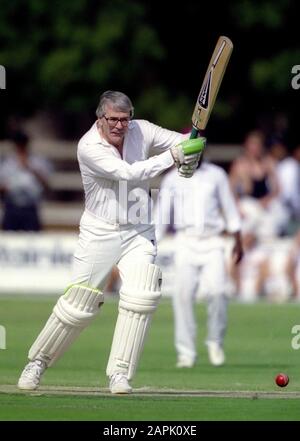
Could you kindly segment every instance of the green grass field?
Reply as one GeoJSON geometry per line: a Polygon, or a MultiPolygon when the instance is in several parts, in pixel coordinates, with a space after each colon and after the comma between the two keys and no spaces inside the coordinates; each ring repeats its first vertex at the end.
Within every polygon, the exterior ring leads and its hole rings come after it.
{"type": "Polygon", "coordinates": [[[108,394],[105,369],[117,313],[117,299],[108,299],[97,319],[84,332],[59,362],[44,375],[41,391],[30,393],[19,392],[14,386],[25,363],[28,349],[47,318],[55,302],[55,297],[0,297],[0,324],[5,326],[7,334],[7,350],[0,350],[0,421],[36,420],[161,421],[241,421],[300,420],[300,352],[291,348],[292,327],[300,322],[300,305],[292,304],[277,305],[264,303],[253,305],[243,305],[231,302],[229,306],[229,325],[225,346],[227,361],[225,366],[216,368],[209,365],[204,341],[206,320],[205,305],[200,303],[197,309],[199,328],[199,358],[197,366],[192,369],[175,369],[176,358],[173,343],[173,320],[170,300],[164,299],[155,315],[136,378],[133,383],[135,393],[130,396],[112,396],[108,394]],[[289,375],[291,383],[285,388],[279,388],[274,381],[275,374],[282,371],[289,375]]]}

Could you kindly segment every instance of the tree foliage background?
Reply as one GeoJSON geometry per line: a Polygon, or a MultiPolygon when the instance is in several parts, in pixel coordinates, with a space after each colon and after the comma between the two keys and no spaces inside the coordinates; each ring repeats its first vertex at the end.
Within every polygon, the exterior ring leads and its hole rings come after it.
{"type": "Polygon", "coordinates": [[[207,131],[208,140],[215,142],[240,142],[246,131],[259,126],[270,132],[287,132],[290,140],[299,140],[297,116],[300,91],[291,88],[292,67],[300,63],[300,48],[297,36],[297,2],[286,0],[233,0],[226,2],[206,2],[186,0],[178,4],[173,2],[125,0],[11,0],[0,4],[0,64],[6,67],[8,89],[0,91],[0,137],[7,136],[11,122],[43,112],[54,121],[58,136],[71,139],[80,136],[94,119],[94,112],[100,93],[108,89],[122,90],[132,98],[136,111],[136,117],[149,119],[164,126],[179,130],[189,126],[193,106],[215,44],[219,35],[227,35],[234,42],[234,50],[207,131]]]}

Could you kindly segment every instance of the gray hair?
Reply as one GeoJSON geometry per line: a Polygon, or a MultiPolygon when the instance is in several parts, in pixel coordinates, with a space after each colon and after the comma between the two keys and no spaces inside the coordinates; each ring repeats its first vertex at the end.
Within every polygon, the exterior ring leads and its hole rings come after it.
{"type": "Polygon", "coordinates": [[[103,117],[105,113],[105,107],[107,103],[111,104],[114,109],[121,112],[129,112],[131,119],[134,113],[134,108],[131,101],[128,96],[121,92],[115,91],[109,91],[111,90],[105,92],[100,96],[100,100],[98,106],[96,110],[96,116],[99,118],[103,117]]]}

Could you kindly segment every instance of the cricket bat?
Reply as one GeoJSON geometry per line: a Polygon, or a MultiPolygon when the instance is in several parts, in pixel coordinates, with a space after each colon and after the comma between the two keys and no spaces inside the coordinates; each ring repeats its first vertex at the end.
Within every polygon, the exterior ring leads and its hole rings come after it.
{"type": "Polygon", "coordinates": [[[192,123],[193,127],[191,132],[190,139],[196,138],[200,130],[204,130],[207,124],[213,107],[229,60],[233,49],[233,45],[230,39],[224,36],[220,36],[218,40],[212,56],[205,76],[200,91],[194,110],[192,117],[192,123]]]}

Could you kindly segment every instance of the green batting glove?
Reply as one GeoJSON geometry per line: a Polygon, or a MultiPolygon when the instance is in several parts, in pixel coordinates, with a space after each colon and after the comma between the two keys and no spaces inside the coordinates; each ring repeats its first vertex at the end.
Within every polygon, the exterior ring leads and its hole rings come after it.
{"type": "Polygon", "coordinates": [[[179,167],[184,164],[188,164],[192,162],[199,161],[202,153],[206,145],[206,138],[202,137],[192,139],[188,139],[183,141],[179,144],[175,146],[170,149],[175,163],[177,167],[179,167]]]}

